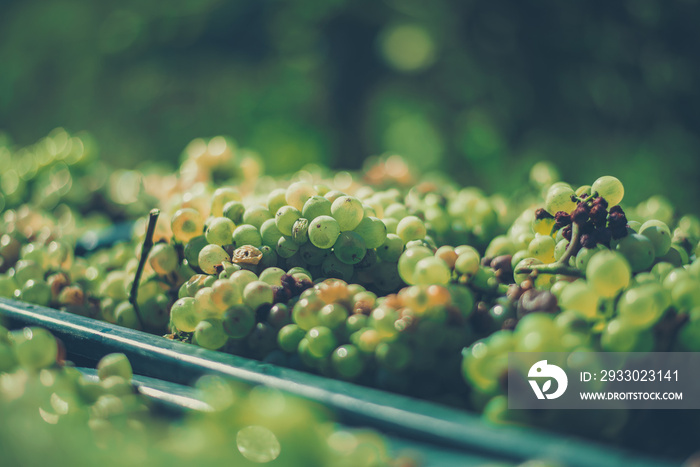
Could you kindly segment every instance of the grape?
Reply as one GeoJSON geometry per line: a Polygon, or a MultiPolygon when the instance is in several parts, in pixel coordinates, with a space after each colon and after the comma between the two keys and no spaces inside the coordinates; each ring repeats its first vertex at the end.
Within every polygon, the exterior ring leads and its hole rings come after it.
{"type": "Polygon", "coordinates": [[[687,251],[682,247],[675,244],[671,244],[671,246],[666,254],[656,258],[657,261],[662,261],[670,263],[677,267],[680,267],[688,263],[689,260],[687,251]]]}
{"type": "Polygon", "coordinates": [[[267,283],[273,286],[281,286],[281,280],[282,276],[286,274],[284,270],[276,267],[270,267],[261,272],[259,276],[259,280],[267,283]]]}
{"type": "Polygon", "coordinates": [[[239,201],[231,201],[226,204],[223,209],[222,216],[229,219],[237,225],[243,222],[243,216],[245,211],[245,207],[243,203],[239,201]]]}
{"type": "Polygon", "coordinates": [[[236,304],[242,303],[242,295],[239,288],[237,286],[233,281],[222,279],[218,279],[211,286],[212,291],[210,297],[212,304],[218,309],[225,309],[236,304]]]}
{"type": "Polygon", "coordinates": [[[122,378],[128,382],[132,379],[133,375],[131,364],[125,354],[121,353],[113,353],[105,356],[98,362],[97,369],[98,376],[100,380],[106,380],[108,377],[117,376],[122,378]]]}
{"type": "Polygon", "coordinates": [[[595,291],[603,297],[610,298],[615,296],[618,292],[626,287],[630,283],[631,273],[629,264],[620,253],[605,250],[598,252],[593,255],[588,263],[586,270],[586,276],[589,283],[595,291]]]}
{"type": "Polygon", "coordinates": [[[319,315],[320,323],[325,326],[331,329],[335,329],[342,325],[348,318],[348,310],[340,304],[334,303],[329,303],[320,309],[319,315]]]}
{"type": "Polygon", "coordinates": [[[329,254],[329,250],[325,249],[321,249],[315,246],[312,243],[308,242],[299,247],[299,254],[302,260],[303,261],[310,266],[317,266],[321,265],[323,261],[329,254]]]}
{"type": "Polygon", "coordinates": [[[382,219],[382,220],[386,226],[387,230],[387,234],[396,234],[396,232],[398,225],[399,221],[397,219],[384,217],[386,218],[382,219]]]}
{"type": "MultiPolygon", "coordinates": [[[[312,185],[306,182],[300,181],[291,184],[288,188],[286,194],[286,200],[287,204],[294,207],[299,211],[303,208],[304,204],[313,196],[317,195],[317,192],[312,185]]],[[[286,232],[280,228],[280,229],[284,234],[286,232]]]]}
{"type": "Polygon", "coordinates": [[[341,231],[350,231],[355,229],[360,223],[364,216],[364,209],[360,200],[350,196],[342,196],[333,201],[331,208],[331,215],[337,222],[341,231]]]}
{"type": "Polygon", "coordinates": [[[286,205],[286,190],[280,188],[278,189],[272,190],[268,196],[267,201],[268,208],[271,213],[275,213],[282,207],[286,205]]]}
{"type": "Polygon", "coordinates": [[[272,248],[276,248],[280,238],[283,236],[277,227],[275,219],[267,219],[262,225],[260,229],[261,236],[263,245],[268,246],[272,248]]]}
{"type": "Polygon", "coordinates": [[[414,276],[417,263],[421,260],[433,256],[432,252],[428,248],[419,246],[420,247],[414,247],[406,250],[401,256],[398,263],[398,272],[400,276],[406,283],[411,284],[415,283],[415,278],[414,276]]]}
{"type": "Polygon", "coordinates": [[[309,241],[316,247],[324,249],[328,249],[333,246],[341,231],[339,224],[333,217],[327,216],[319,216],[312,221],[309,227],[308,232],[309,241]]]}
{"type": "Polygon", "coordinates": [[[450,270],[445,262],[436,257],[426,257],[417,262],[414,270],[413,277],[416,284],[424,285],[437,284],[446,285],[450,280],[450,270]]]}
{"type": "Polygon", "coordinates": [[[58,350],[58,346],[54,337],[45,329],[36,327],[32,327],[12,332],[14,343],[14,350],[17,360],[21,366],[34,370],[48,367],[57,361],[58,350]]]}
{"type": "Polygon", "coordinates": [[[20,260],[15,265],[15,280],[20,284],[24,283],[30,280],[38,281],[43,280],[45,274],[44,270],[40,265],[33,261],[27,260],[20,260]]]}
{"type": "Polygon", "coordinates": [[[71,267],[74,257],[72,247],[61,241],[52,241],[49,245],[47,252],[47,254],[49,261],[49,267],[53,269],[66,269],[71,267]]]}
{"type": "Polygon", "coordinates": [[[253,206],[246,209],[243,215],[243,223],[253,225],[256,229],[260,229],[265,221],[272,219],[274,219],[274,217],[268,209],[263,206],[253,206]]]}
{"type": "Polygon", "coordinates": [[[191,297],[183,297],[176,301],[171,308],[170,313],[171,324],[176,327],[179,331],[188,332],[194,332],[196,325],[200,322],[200,317],[197,312],[195,299],[191,297]]]}
{"type": "Polygon", "coordinates": [[[615,352],[634,352],[639,351],[644,352],[648,352],[653,349],[654,341],[653,336],[650,331],[646,330],[641,331],[636,328],[629,325],[621,319],[613,319],[608,323],[601,336],[601,346],[604,351],[615,352]]]}
{"type": "Polygon", "coordinates": [[[403,205],[399,203],[394,203],[390,205],[385,209],[385,218],[391,218],[395,219],[399,221],[409,216],[407,208],[403,205]]]}
{"type": "Polygon", "coordinates": [[[580,270],[585,271],[589,261],[591,257],[598,252],[607,249],[602,245],[598,244],[593,248],[581,248],[578,252],[576,256],[575,263],[576,267],[580,270]]]}
{"type": "Polygon", "coordinates": [[[291,316],[289,308],[283,304],[279,303],[272,306],[269,311],[267,319],[267,323],[274,327],[278,329],[290,323],[291,321],[291,316]]]}
{"type": "Polygon", "coordinates": [[[396,230],[396,232],[403,242],[406,243],[412,240],[421,240],[426,236],[427,232],[424,223],[417,216],[407,216],[400,220],[396,230]]]}
{"type": "Polygon", "coordinates": [[[232,202],[240,202],[242,199],[240,192],[236,189],[231,187],[223,187],[215,190],[212,196],[211,211],[211,215],[218,217],[224,215],[225,207],[232,202]]]}
{"type": "Polygon", "coordinates": [[[184,249],[184,256],[190,266],[194,268],[199,268],[199,254],[202,249],[209,244],[204,235],[203,235],[192,238],[185,246],[184,249]]]}
{"type": "Polygon", "coordinates": [[[354,266],[342,262],[335,255],[330,255],[325,259],[321,265],[322,274],[326,277],[331,278],[336,278],[348,281],[352,278],[354,271],[354,266]]]}
{"type": "Polygon", "coordinates": [[[276,252],[280,257],[285,258],[290,258],[298,252],[300,247],[299,244],[294,241],[292,237],[284,236],[279,239],[276,249],[276,252]]]}
{"type": "Polygon", "coordinates": [[[376,348],[375,353],[378,364],[388,370],[397,372],[402,370],[409,364],[411,357],[411,351],[407,346],[399,342],[381,342],[376,348]]]}
{"type": "Polygon", "coordinates": [[[222,325],[225,332],[230,338],[239,339],[245,337],[251,332],[255,325],[255,313],[248,305],[238,304],[227,309],[224,313],[222,319],[222,325]]]}
{"type": "Polygon", "coordinates": [[[303,217],[307,219],[313,219],[320,216],[331,216],[331,208],[332,202],[323,196],[316,195],[308,199],[305,203],[301,212],[303,217]]]}
{"type": "Polygon", "coordinates": [[[597,316],[598,300],[598,296],[589,286],[584,280],[578,280],[565,286],[562,291],[559,301],[560,306],[564,309],[578,311],[584,317],[588,319],[593,319],[597,316]]]}
{"type": "Polygon", "coordinates": [[[184,208],[175,212],[171,221],[171,228],[174,239],[181,243],[186,243],[195,237],[202,235],[204,227],[204,220],[197,211],[191,208],[184,208]]]}
{"type": "Polygon", "coordinates": [[[14,277],[6,275],[0,274],[0,297],[8,298],[12,298],[14,292],[17,288],[17,284],[14,277]]]}
{"type": "Polygon", "coordinates": [[[52,295],[50,286],[44,280],[28,280],[21,288],[20,298],[24,301],[42,306],[47,306],[50,304],[52,295]]]}
{"type": "Polygon", "coordinates": [[[334,245],[333,251],[336,257],[343,263],[353,265],[359,263],[365,256],[367,249],[363,238],[355,232],[351,231],[341,232],[334,245]]]}
{"type": "Polygon", "coordinates": [[[548,190],[545,202],[545,208],[548,213],[555,214],[561,211],[569,213],[576,208],[576,203],[570,199],[575,195],[574,191],[567,185],[554,185],[548,190]]]}
{"type": "Polygon", "coordinates": [[[555,261],[554,255],[555,245],[554,239],[548,235],[538,235],[529,243],[528,250],[529,256],[536,258],[545,263],[551,263],[555,261]]]}
{"type": "Polygon", "coordinates": [[[370,249],[377,248],[383,245],[387,237],[387,230],[386,226],[382,220],[375,217],[368,216],[363,218],[354,231],[361,236],[364,241],[367,248],[370,249]]]}
{"type": "Polygon", "coordinates": [[[623,255],[629,261],[632,272],[637,273],[649,269],[653,264],[655,257],[655,249],[653,244],[646,236],[638,234],[631,234],[622,238],[615,247],[615,250],[623,255]]]}
{"type": "Polygon", "coordinates": [[[381,246],[377,248],[377,255],[382,261],[391,262],[397,262],[404,250],[404,243],[398,235],[389,233],[381,246]]]}
{"type": "Polygon", "coordinates": [[[262,246],[262,238],[257,228],[251,225],[244,224],[239,226],[234,230],[232,238],[232,243],[236,248],[248,245],[258,248],[262,246]]]}
{"type": "MultiPolygon", "coordinates": [[[[522,260],[518,263],[514,269],[514,271],[518,271],[520,269],[525,268],[529,268],[535,265],[544,264],[539,259],[529,257],[522,260]]],[[[524,281],[528,279],[531,273],[520,273],[514,272],[514,279],[515,283],[520,285],[524,281]]]]}
{"type": "Polygon", "coordinates": [[[300,342],[306,335],[306,331],[302,329],[296,324],[288,324],[280,329],[277,338],[279,347],[284,351],[288,353],[292,353],[296,352],[300,342]]]}
{"type": "Polygon", "coordinates": [[[591,192],[597,192],[599,196],[605,199],[611,207],[619,204],[622,200],[624,196],[624,188],[621,182],[616,178],[612,176],[602,176],[593,183],[591,187],[591,192]]]}
{"type": "Polygon", "coordinates": [[[245,304],[254,310],[264,304],[272,304],[274,299],[274,294],[271,285],[265,282],[258,280],[259,281],[254,281],[245,286],[243,294],[243,299],[245,304]]]}
{"type": "Polygon", "coordinates": [[[198,256],[198,264],[200,269],[208,274],[216,274],[218,268],[220,268],[224,262],[230,262],[231,258],[225,250],[221,246],[209,244],[202,248],[198,256]]]}
{"type": "Polygon", "coordinates": [[[116,324],[129,328],[134,329],[140,329],[141,325],[137,314],[135,309],[131,303],[127,302],[121,302],[115,309],[114,313],[116,324]]]}
{"type": "Polygon", "coordinates": [[[570,242],[564,239],[558,242],[557,241],[554,251],[554,261],[558,261],[563,257],[567,250],[570,242]]]}
{"type": "Polygon", "coordinates": [[[696,280],[688,278],[680,280],[674,284],[671,290],[671,294],[674,306],[680,311],[689,310],[696,307],[700,307],[700,282],[696,280]]]}
{"type": "Polygon", "coordinates": [[[358,331],[367,326],[368,321],[368,317],[363,314],[353,314],[348,317],[346,321],[346,331],[348,335],[358,331]]]}
{"type": "Polygon", "coordinates": [[[309,330],[305,337],[308,343],[308,351],[314,356],[318,358],[324,358],[330,355],[337,345],[337,341],[330,329],[324,326],[316,326],[309,330]]]}
{"type": "Polygon", "coordinates": [[[455,270],[460,274],[465,274],[469,276],[475,275],[479,268],[480,264],[480,259],[479,254],[475,251],[470,250],[466,250],[459,254],[455,262],[455,270]]]}
{"type": "Polygon", "coordinates": [[[301,217],[301,212],[297,209],[291,206],[283,206],[276,212],[275,221],[278,229],[283,235],[290,236],[292,235],[294,223],[301,217]]]}
{"type": "Polygon", "coordinates": [[[179,262],[178,253],[172,245],[165,243],[158,243],[153,246],[148,259],[150,265],[158,275],[165,276],[172,273],[177,269],[179,262]]]}
{"type": "Polygon", "coordinates": [[[297,244],[302,245],[307,242],[308,238],[308,231],[309,221],[305,218],[301,218],[297,219],[294,224],[292,230],[292,238],[297,244]]]}
{"type": "Polygon", "coordinates": [[[302,329],[307,331],[316,326],[320,325],[320,318],[318,315],[320,310],[325,304],[323,301],[317,298],[301,298],[294,306],[292,312],[292,320],[302,329]]]}
{"type": "Polygon", "coordinates": [[[654,324],[662,315],[666,308],[665,292],[658,283],[648,283],[640,286],[629,289],[622,295],[617,305],[620,318],[625,324],[640,328],[646,328],[654,324]]]}
{"type": "Polygon", "coordinates": [[[215,350],[219,349],[225,345],[229,335],[226,334],[221,319],[208,318],[199,322],[196,327],[194,333],[194,338],[198,345],[207,349],[215,350]]]}
{"type": "Polygon", "coordinates": [[[342,345],[334,350],[331,359],[333,367],[336,373],[345,379],[351,380],[354,379],[361,374],[364,368],[364,362],[361,354],[355,345],[342,345]]]}
{"type": "Polygon", "coordinates": [[[650,220],[643,223],[640,228],[639,233],[640,234],[648,238],[654,246],[654,252],[656,257],[660,257],[666,254],[670,249],[672,241],[670,230],[666,224],[657,220],[650,220]]]}
{"type": "Polygon", "coordinates": [[[232,235],[236,227],[233,221],[225,217],[218,217],[210,220],[206,229],[205,236],[208,243],[222,246],[231,244],[232,235]]]}
{"type": "Polygon", "coordinates": [[[230,280],[238,289],[242,294],[246,286],[250,283],[258,280],[258,276],[251,271],[247,270],[241,270],[236,272],[231,276],[230,280]]]}

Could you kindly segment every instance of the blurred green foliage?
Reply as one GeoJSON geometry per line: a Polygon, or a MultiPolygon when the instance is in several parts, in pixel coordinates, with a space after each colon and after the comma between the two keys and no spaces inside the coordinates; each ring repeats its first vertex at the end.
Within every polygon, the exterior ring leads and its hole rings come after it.
{"type": "Polygon", "coordinates": [[[147,158],[173,163],[188,141],[198,136],[229,135],[261,152],[271,173],[286,172],[316,161],[340,168],[359,168],[367,155],[400,152],[421,170],[443,169],[459,181],[505,192],[512,191],[532,163],[543,158],[557,163],[565,180],[586,185],[602,174],[616,175],[625,183],[630,203],[661,192],[682,210],[699,212],[695,201],[700,195],[700,141],[697,136],[699,97],[696,87],[700,74],[697,0],[593,0],[584,2],[493,0],[489,1],[405,0],[359,1],[333,0],[238,0],[98,1],[82,0],[4,0],[0,20],[0,127],[19,144],[30,144],[57,126],[92,132],[100,144],[102,157],[127,168],[147,158]]]}

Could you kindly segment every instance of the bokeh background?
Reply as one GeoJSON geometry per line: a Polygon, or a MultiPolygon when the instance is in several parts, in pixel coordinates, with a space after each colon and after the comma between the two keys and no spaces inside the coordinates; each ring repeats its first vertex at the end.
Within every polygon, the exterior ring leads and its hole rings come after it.
{"type": "Polygon", "coordinates": [[[323,163],[335,168],[360,168],[365,157],[394,151],[405,156],[420,170],[438,169],[450,172],[460,183],[480,185],[490,192],[514,190],[534,160],[554,161],[567,181],[588,185],[600,174],[614,174],[625,182],[629,202],[663,193],[682,211],[697,213],[700,194],[700,122],[698,1],[688,0],[590,0],[585,2],[494,0],[382,0],[360,1],[330,0],[150,0],[98,1],[88,0],[3,0],[0,17],[0,129],[18,145],[30,144],[58,126],[92,132],[99,144],[102,158],[122,167],[133,167],[145,159],[165,161],[174,167],[184,146],[195,137],[225,134],[260,152],[270,173],[290,172],[308,163],[323,163]]]}

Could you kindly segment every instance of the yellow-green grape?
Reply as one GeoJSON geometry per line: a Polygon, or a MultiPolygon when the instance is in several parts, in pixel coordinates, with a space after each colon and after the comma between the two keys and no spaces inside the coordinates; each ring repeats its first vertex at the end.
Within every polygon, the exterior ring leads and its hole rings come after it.
{"type": "Polygon", "coordinates": [[[140,329],[141,327],[139,319],[135,309],[131,303],[125,301],[120,303],[115,309],[114,314],[116,322],[118,325],[133,329],[140,329]]]}
{"type": "Polygon", "coordinates": [[[435,257],[428,257],[422,259],[416,263],[415,270],[413,275],[415,284],[422,285],[427,285],[436,284],[445,285],[449,283],[451,274],[450,275],[450,270],[446,263],[440,259],[435,257]]]}
{"type": "Polygon", "coordinates": [[[628,262],[621,254],[608,250],[604,250],[594,254],[588,263],[586,270],[586,275],[588,282],[595,291],[603,297],[608,298],[612,298],[629,284],[631,277],[631,270],[628,262]]]}
{"type": "Polygon", "coordinates": [[[205,237],[208,243],[222,246],[231,244],[233,233],[236,227],[235,223],[230,219],[226,217],[216,217],[209,220],[205,233],[205,237]]]}
{"type": "Polygon", "coordinates": [[[267,202],[268,208],[271,213],[275,213],[282,207],[286,205],[286,190],[279,188],[270,192],[267,198],[267,202]]]}
{"type": "Polygon", "coordinates": [[[555,166],[549,162],[545,161],[541,161],[534,164],[531,169],[529,175],[530,181],[539,187],[548,186],[559,180],[560,176],[555,166]]]}
{"type": "Polygon", "coordinates": [[[474,250],[462,250],[462,252],[457,258],[455,262],[455,270],[460,274],[465,274],[469,277],[473,276],[478,270],[480,266],[480,258],[478,253],[474,250]]]}
{"type": "Polygon", "coordinates": [[[31,327],[17,331],[13,331],[10,335],[14,343],[14,347],[15,355],[20,365],[29,369],[38,370],[52,365],[56,360],[58,353],[58,347],[55,338],[46,329],[35,327],[31,327]]]}
{"type": "Polygon", "coordinates": [[[575,191],[576,196],[580,198],[584,198],[590,196],[592,193],[592,187],[589,185],[583,185],[578,188],[575,191]]]}
{"type": "Polygon", "coordinates": [[[243,215],[245,211],[245,205],[240,201],[230,201],[224,205],[223,212],[223,216],[229,219],[235,223],[233,224],[240,224],[243,220],[243,215]]]}
{"type": "Polygon", "coordinates": [[[536,258],[529,257],[522,260],[517,264],[514,270],[514,279],[515,283],[519,285],[529,277],[531,273],[529,272],[518,273],[517,271],[524,268],[529,268],[536,265],[540,264],[544,264],[542,261],[536,258]]]}
{"type": "Polygon", "coordinates": [[[415,284],[415,279],[414,275],[417,263],[424,258],[433,257],[431,250],[426,247],[420,246],[407,249],[401,255],[398,262],[398,271],[402,280],[408,284],[415,284]]]}
{"type": "Polygon", "coordinates": [[[382,261],[389,262],[397,262],[399,259],[404,249],[404,244],[400,237],[396,234],[388,233],[385,240],[381,246],[377,248],[377,255],[382,261]]]}
{"type": "Polygon", "coordinates": [[[196,326],[199,322],[202,319],[197,310],[195,298],[189,297],[183,297],[176,301],[171,308],[170,317],[172,325],[180,331],[185,332],[194,332],[196,326]]]}
{"type": "Polygon", "coordinates": [[[360,200],[354,197],[348,196],[341,196],[334,201],[331,206],[331,215],[338,223],[342,232],[354,230],[360,223],[364,216],[364,209],[360,200]]]}
{"type": "Polygon", "coordinates": [[[260,232],[263,245],[268,246],[275,249],[279,241],[279,240],[283,235],[278,228],[275,219],[268,219],[261,225],[260,232]]]}
{"type": "Polygon", "coordinates": [[[576,208],[576,203],[571,198],[576,195],[569,185],[560,185],[554,185],[548,190],[545,201],[545,207],[546,211],[553,215],[561,211],[569,213],[576,208]]]}
{"type": "Polygon", "coordinates": [[[198,259],[198,264],[200,268],[203,271],[208,274],[217,274],[217,267],[221,267],[224,262],[230,262],[231,258],[225,250],[220,246],[211,244],[206,246],[199,252],[198,259]]]}
{"type": "Polygon", "coordinates": [[[292,206],[283,206],[276,212],[275,219],[276,224],[278,229],[283,235],[288,236],[292,236],[293,227],[294,223],[301,217],[301,211],[292,206]]]}
{"type": "Polygon", "coordinates": [[[175,271],[179,264],[178,254],[173,245],[166,243],[158,243],[153,246],[148,259],[150,265],[156,273],[161,276],[165,276],[175,271]]]}
{"type": "Polygon", "coordinates": [[[243,298],[241,292],[235,283],[232,281],[224,279],[217,279],[211,286],[212,291],[210,298],[213,304],[218,309],[226,309],[234,305],[242,303],[243,298]]]}
{"type": "Polygon", "coordinates": [[[128,382],[133,377],[133,373],[131,365],[125,354],[121,353],[113,353],[105,356],[98,362],[97,369],[98,376],[100,380],[106,380],[108,377],[117,376],[122,378],[128,382]]]}
{"type": "Polygon", "coordinates": [[[226,344],[228,337],[224,330],[222,320],[213,318],[208,318],[199,322],[196,327],[194,333],[194,339],[199,346],[212,350],[218,350],[226,344]]]}
{"type": "Polygon", "coordinates": [[[304,218],[309,219],[313,219],[322,215],[331,216],[331,210],[332,202],[323,196],[315,195],[308,199],[305,203],[301,211],[304,218]]]}
{"type": "Polygon", "coordinates": [[[195,237],[202,235],[204,228],[204,220],[199,213],[199,212],[191,208],[184,208],[177,211],[173,216],[171,222],[171,228],[174,238],[181,243],[186,243],[195,237]]]}
{"type": "Polygon", "coordinates": [[[555,261],[558,261],[563,257],[567,250],[570,242],[564,239],[556,243],[556,245],[554,251],[554,257],[555,261]]]}
{"type": "MultiPolygon", "coordinates": [[[[252,225],[244,224],[237,227],[234,231],[232,237],[232,243],[235,247],[239,247],[249,245],[258,248],[262,246],[262,238],[260,233],[257,228],[252,225]]],[[[200,267],[201,265],[201,259],[200,261],[200,267]]]]}
{"type": "Polygon", "coordinates": [[[514,253],[517,249],[516,245],[513,242],[508,236],[504,235],[500,235],[493,238],[489,244],[485,252],[485,256],[490,257],[494,257],[514,253]]]}
{"type": "Polygon", "coordinates": [[[264,222],[270,219],[274,219],[274,217],[270,211],[266,207],[262,206],[251,206],[245,210],[244,214],[242,219],[243,223],[253,225],[256,229],[260,229],[264,222]]]}
{"type": "Polygon", "coordinates": [[[232,187],[223,187],[215,190],[212,196],[211,211],[211,215],[215,217],[220,217],[224,215],[224,206],[228,203],[234,201],[240,202],[242,200],[241,193],[236,189],[232,187]]]}
{"type": "Polygon", "coordinates": [[[671,232],[667,224],[658,220],[648,220],[642,224],[638,233],[648,238],[652,243],[654,247],[654,252],[656,257],[660,257],[666,254],[670,249],[672,242],[671,232]]]}
{"type": "Polygon", "coordinates": [[[592,248],[586,248],[584,247],[579,250],[576,256],[575,263],[576,267],[581,271],[585,271],[589,261],[591,257],[595,254],[600,251],[606,250],[605,246],[599,244],[592,248]]]}
{"type": "Polygon", "coordinates": [[[246,285],[243,294],[243,303],[254,310],[264,304],[273,304],[274,295],[273,290],[271,285],[263,281],[257,280],[246,285]]]}
{"type": "Polygon", "coordinates": [[[341,231],[340,225],[334,217],[326,216],[320,216],[314,219],[313,219],[308,228],[308,237],[310,242],[315,246],[322,249],[329,249],[334,245],[341,231]]]}
{"type": "Polygon", "coordinates": [[[624,196],[624,187],[620,180],[612,176],[602,176],[593,183],[591,187],[591,192],[595,192],[607,201],[610,207],[617,205],[621,202],[624,196]]]}
{"type": "Polygon", "coordinates": [[[301,181],[290,184],[286,192],[286,200],[287,204],[294,207],[300,212],[307,200],[318,194],[312,185],[306,182],[301,181]]]}
{"type": "Polygon", "coordinates": [[[681,311],[686,311],[700,306],[700,281],[690,278],[684,278],[674,284],[671,290],[671,294],[674,306],[681,311]]]}
{"type": "Polygon", "coordinates": [[[621,297],[617,304],[620,319],[625,323],[634,327],[647,328],[653,325],[663,314],[669,304],[667,293],[659,283],[651,282],[627,290],[621,297]]]}
{"type": "Polygon", "coordinates": [[[581,315],[588,319],[593,319],[597,316],[598,300],[598,296],[585,280],[577,280],[565,286],[561,292],[559,298],[559,303],[562,309],[569,310],[573,310],[581,313],[581,315]]]}
{"type": "Polygon", "coordinates": [[[378,248],[384,244],[387,237],[387,230],[386,226],[382,220],[375,217],[367,216],[366,215],[354,230],[357,234],[361,236],[365,243],[366,249],[371,249],[378,248]]]}
{"type": "Polygon", "coordinates": [[[552,263],[555,261],[554,252],[556,246],[553,238],[548,235],[537,235],[530,243],[528,247],[528,252],[530,257],[533,257],[538,259],[544,263],[552,263]]]}
{"type": "Polygon", "coordinates": [[[532,221],[532,228],[534,233],[542,235],[550,235],[554,226],[555,222],[555,218],[550,214],[544,211],[540,218],[535,217],[532,221]]]}
{"type": "Polygon", "coordinates": [[[396,231],[397,235],[401,238],[404,243],[414,240],[422,240],[427,234],[427,230],[422,220],[415,216],[407,216],[399,221],[396,231]]]}
{"type": "Polygon", "coordinates": [[[623,237],[615,246],[615,250],[621,253],[628,261],[633,272],[640,272],[649,269],[652,265],[655,259],[655,249],[653,244],[650,239],[643,235],[634,233],[623,237]]]}

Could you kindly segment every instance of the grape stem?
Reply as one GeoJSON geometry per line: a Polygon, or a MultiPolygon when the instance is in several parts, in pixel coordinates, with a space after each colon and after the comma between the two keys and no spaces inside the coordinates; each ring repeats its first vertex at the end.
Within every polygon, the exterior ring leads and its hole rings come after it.
{"type": "Polygon", "coordinates": [[[153,241],[153,237],[160,211],[157,209],[150,210],[147,231],[143,242],[141,254],[130,293],[129,301],[134,308],[141,327],[143,328],[144,324],[137,302],[138,292],[141,276],[151,249],[154,245],[153,241]]]}
{"type": "Polygon", "coordinates": [[[523,267],[519,268],[514,272],[517,274],[528,274],[532,273],[555,274],[578,277],[584,277],[583,271],[568,265],[569,260],[572,256],[574,252],[578,250],[580,242],[580,235],[579,226],[573,222],[571,240],[567,248],[561,258],[554,263],[533,265],[529,267],[523,267]]]}

